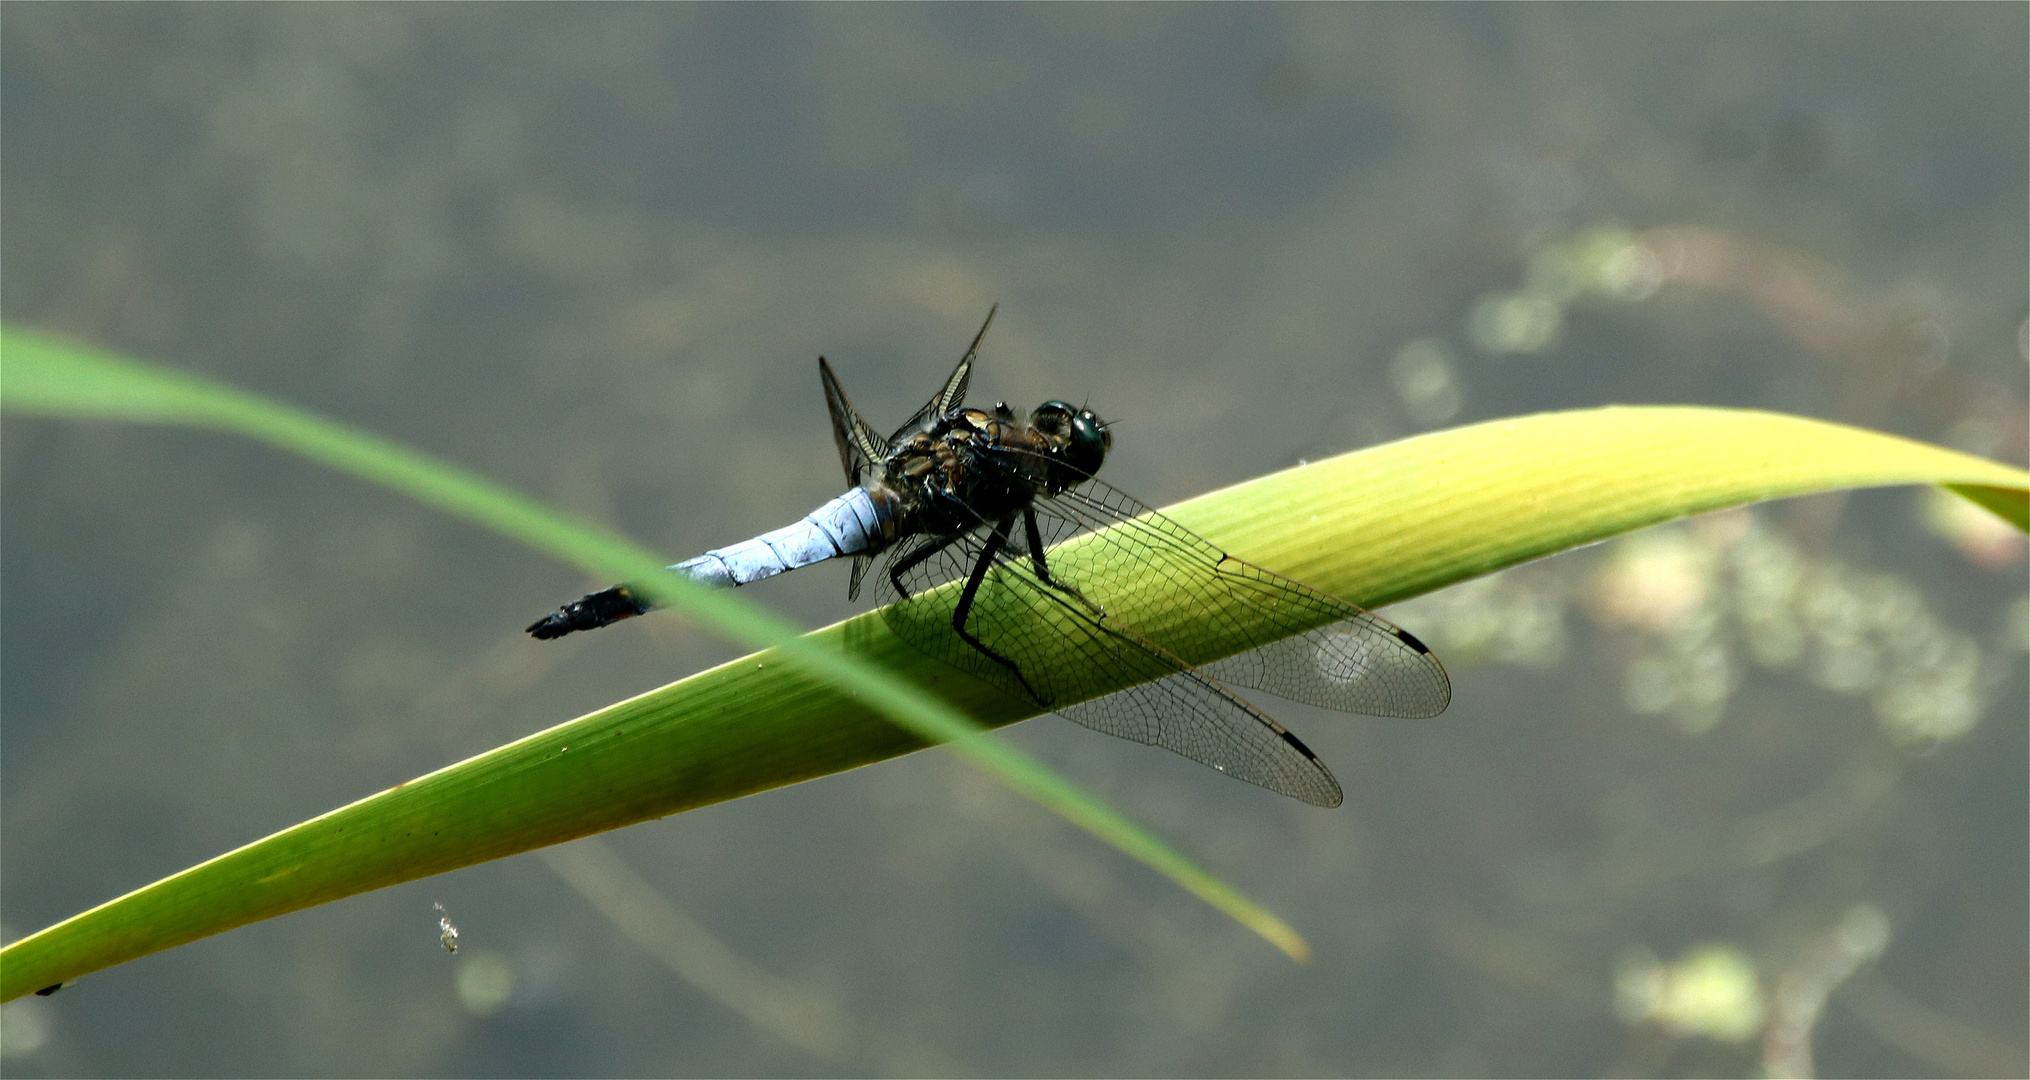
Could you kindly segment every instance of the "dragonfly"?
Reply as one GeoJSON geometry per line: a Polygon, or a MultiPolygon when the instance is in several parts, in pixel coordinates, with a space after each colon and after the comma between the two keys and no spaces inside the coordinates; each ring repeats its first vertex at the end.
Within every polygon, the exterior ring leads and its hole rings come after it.
{"type": "MultiPolygon", "coordinates": [[[[703,554],[668,569],[705,585],[740,586],[829,559],[851,558],[849,599],[857,599],[876,556],[886,556],[875,576],[887,627],[919,650],[1030,703],[1102,733],[1165,748],[1242,780],[1323,808],[1341,805],[1344,792],[1328,768],[1298,737],[1232,689],[1237,686],[1338,711],[1384,717],[1423,718],[1443,712],[1452,696],[1444,666],[1417,637],[1348,602],[1239,559],[1096,477],[1113,443],[1111,427],[1089,409],[1052,399],[1022,418],[1004,402],[985,410],[963,404],[993,308],[971,345],[939,390],[891,435],[882,438],[851,404],[829,362],[819,357],[820,376],[849,490],[790,526],[703,554]],[[1136,622],[1151,595],[1180,600],[1190,621],[1136,622]],[[1198,665],[1181,659],[1225,650],[1232,655],[1198,665]]],[[[526,628],[539,640],[605,626],[653,608],[635,588],[622,583],[564,605],[526,628]]]]}

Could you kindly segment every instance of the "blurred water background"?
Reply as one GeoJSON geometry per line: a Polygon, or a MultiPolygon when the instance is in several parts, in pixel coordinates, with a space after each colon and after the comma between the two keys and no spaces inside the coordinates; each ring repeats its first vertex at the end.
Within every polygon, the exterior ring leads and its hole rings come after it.
{"type": "MultiPolygon", "coordinates": [[[[2027,7],[2016,5],[685,6],[5,4],[0,19],[0,314],[241,385],[392,436],[622,530],[676,559],[792,521],[840,487],[813,360],[825,353],[877,426],[920,405],[997,300],[975,400],[1071,398],[1120,421],[1110,479],[1157,505],[1297,462],[1460,422],[1616,401],[1761,406],[2025,460],[2027,7]]],[[[1318,956],[1298,967],[1198,903],[936,751],[305,911],[122,966],[0,1012],[7,1075],[2001,1075],[2024,1075],[2030,935],[2024,540],[1948,497],[1906,489],[1804,499],[1681,523],[1460,586],[1387,612],[1439,650],[1458,692],[1439,720],[1385,723],[1275,705],[1345,782],[1347,806],[1325,813],[1048,717],[1006,731],[1295,923],[1318,956]]],[[[599,581],[350,480],[227,436],[8,417],[0,515],[0,917],[9,940],[281,827],[735,655],[668,617],[542,646],[520,627],[599,581]]],[[[844,567],[818,567],[750,593],[814,627],[849,615],[844,567]]]]}

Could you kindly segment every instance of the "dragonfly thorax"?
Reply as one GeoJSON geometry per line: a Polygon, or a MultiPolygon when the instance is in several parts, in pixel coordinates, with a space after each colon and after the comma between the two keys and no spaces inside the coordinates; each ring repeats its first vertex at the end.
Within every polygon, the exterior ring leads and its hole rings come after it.
{"type": "Polygon", "coordinates": [[[955,408],[920,431],[893,444],[871,488],[883,502],[911,517],[903,529],[945,535],[1005,519],[1090,478],[1103,462],[1111,437],[1095,414],[1053,400],[1035,410],[1025,424],[1003,404],[990,411],[976,408],[955,408]]]}

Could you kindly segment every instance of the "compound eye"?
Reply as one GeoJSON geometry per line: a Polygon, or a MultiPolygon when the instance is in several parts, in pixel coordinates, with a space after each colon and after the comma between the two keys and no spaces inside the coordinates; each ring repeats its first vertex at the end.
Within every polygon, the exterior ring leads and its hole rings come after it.
{"type": "Polygon", "coordinates": [[[1090,410],[1075,408],[1063,401],[1049,401],[1038,407],[1032,415],[1032,422],[1037,429],[1065,441],[1058,460],[1088,476],[1098,472],[1111,445],[1111,436],[1103,421],[1090,410]]]}
{"type": "Polygon", "coordinates": [[[1031,424],[1039,430],[1052,435],[1063,435],[1068,432],[1075,412],[1067,404],[1057,401],[1048,401],[1037,407],[1031,414],[1031,424]]]}
{"type": "Polygon", "coordinates": [[[1111,431],[1107,424],[1090,410],[1081,410],[1073,423],[1077,426],[1086,428],[1097,432],[1101,441],[1102,453],[1111,449],[1111,431]]]}

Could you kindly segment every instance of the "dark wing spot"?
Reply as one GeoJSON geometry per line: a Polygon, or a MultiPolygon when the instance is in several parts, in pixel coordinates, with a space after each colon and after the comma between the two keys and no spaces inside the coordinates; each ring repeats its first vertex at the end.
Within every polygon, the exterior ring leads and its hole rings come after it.
{"type": "Polygon", "coordinates": [[[1278,733],[1282,739],[1311,760],[1315,762],[1319,761],[1318,757],[1299,739],[1289,730],[1279,728],[1278,733]]]}
{"type": "Polygon", "coordinates": [[[1431,650],[1418,639],[1408,632],[1399,628],[1392,627],[1395,635],[1402,641],[1420,653],[1429,654],[1431,650]]]}

